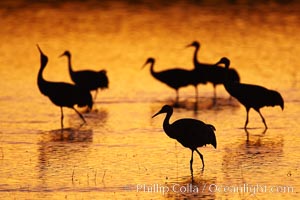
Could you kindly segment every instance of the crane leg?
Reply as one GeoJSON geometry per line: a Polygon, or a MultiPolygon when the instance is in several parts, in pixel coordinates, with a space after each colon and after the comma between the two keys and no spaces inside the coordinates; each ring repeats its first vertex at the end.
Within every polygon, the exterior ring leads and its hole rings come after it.
{"type": "Polygon", "coordinates": [[[61,106],[61,129],[63,129],[63,121],[64,117],[63,112],[63,108],[61,106]]]}
{"type": "Polygon", "coordinates": [[[73,109],[80,117],[83,121],[85,124],[86,122],[84,118],[80,112],[78,111],[73,107],[73,109]]]}
{"type": "Polygon", "coordinates": [[[203,171],[205,164],[204,166],[204,161],[203,156],[196,148],[196,151],[199,155],[202,161],[202,169],[203,171]]]}
{"type": "Polygon", "coordinates": [[[191,158],[190,163],[190,168],[191,174],[193,177],[193,167],[192,169],[193,161],[193,154],[194,150],[192,150],[191,158]]]}
{"type": "Polygon", "coordinates": [[[249,119],[248,120],[249,116],[249,110],[250,109],[246,108],[246,119],[244,127],[245,130],[247,127],[247,126],[249,119]]]}
{"type": "Polygon", "coordinates": [[[213,105],[217,105],[216,104],[217,99],[215,98],[217,98],[216,95],[216,85],[213,85],[214,91],[213,104],[213,105]]]}
{"type": "Polygon", "coordinates": [[[269,129],[268,128],[267,126],[264,118],[260,111],[261,110],[257,110],[257,111],[262,119],[263,124],[264,122],[265,128],[265,129],[269,129]]]}
{"type": "Polygon", "coordinates": [[[95,101],[98,93],[98,89],[97,88],[94,96],[94,99],[95,101]]]}
{"type": "Polygon", "coordinates": [[[214,89],[214,101],[216,101],[216,85],[213,85],[214,89]]]}
{"type": "Polygon", "coordinates": [[[198,100],[198,89],[196,84],[195,89],[195,101],[197,104],[198,100]]]}

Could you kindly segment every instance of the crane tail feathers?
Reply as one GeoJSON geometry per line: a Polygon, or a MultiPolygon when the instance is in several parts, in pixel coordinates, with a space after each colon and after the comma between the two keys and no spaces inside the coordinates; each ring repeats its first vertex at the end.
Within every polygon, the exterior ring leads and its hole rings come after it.
{"type": "Polygon", "coordinates": [[[214,136],[212,142],[210,143],[214,146],[215,150],[217,147],[217,143],[216,139],[215,134],[212,135],[214,136]]]}
{"type": "Polygon", "coordinates": [[[216,129],[213,125],[209,124],[206,125],[208,126],[214,131],[216,131],[216,129]]]}
{"type": "Polygon", "coordinates": [[[210,140],[209,138],[210,144],[211,144],[215,147],[213,148],[217,148],[217,144],[216,137],[214,131],[216,131],[216,129],[213,125],[209,124],[206,125],[211,129],[211,134],[209,136],[210,140]]]}
{"type": "Polygon", "coordinates": [[[270,104],[268,105],[273,106],[279,105],[283,111],[284,109],[284,101],[281,95],[276,91],[272,91],[271,89],[269,97],[270,101],[270,104]]]}

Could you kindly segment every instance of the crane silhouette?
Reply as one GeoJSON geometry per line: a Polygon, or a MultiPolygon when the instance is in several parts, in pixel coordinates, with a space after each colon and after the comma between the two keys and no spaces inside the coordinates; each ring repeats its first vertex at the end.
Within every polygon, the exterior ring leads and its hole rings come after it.
{"type": "Polygon", "coordinates": [[[173,108],[168,105],[164,105],[160,111],[155,114],[152,118],[163,113],[167,113],[163,123],[163,128],[166,134],[171,138],[175,139],[185,147],[191,149],[192,153],[190,163],[190,171],[193,176],[193,170],[192,166],[193,162],[193,154],[195,150],[198,153],[202,161],[202,169],[204,169],[204,162],[203,155],[196,149],[199,147],[205,146],[208,144],[212,144],[216,148],[217,146],[216,137],[214,132],[215,128],[213,125],[207,124],[199,120],[188,118],[179,119],[171,124],[169,122],[171,116],[173,112],[173,108]]]}
{"type": "MultiPolygon", "coordinates": [[[[260,107],[261,108],[265,106],[274,106],[279,105],[283,111],[284,107],[284,101],[281,95],[276,91],[267,89],[267,88],[261,86],[249,84],[244,84],[236,82],[231,81],[226,78],[226,80],[224,84],[225,88],[230,95],[234,97],[242,104],[243,104],[246,109],[246,119],[244,127],[246,130],[249,119],[248,120],[249,110],[252,108],[259,113],[260,116],[264,124],[266,129],[268,128],[265,120],[263,116],[260,111],[260,107]]],[[[224,64],[226,70],[229,70],[230,62],[229,58],[224,57],[220,59],[220,61],[216,63],[216,65],[220,64],[224,64]]]]}
{"type": "MultiPolygon", "coordinates": [[[[216,101],[216,86],[219,84],[224,84],[225,80],[225,74],[226,70],[222,67],[215,65],[216,64],[200,63],[198,60],[197,55],[200,48],[200,43],[197,41],[195,41],[185,47],[195,47],[195,49],[193,59],[194,67],[196,75],[197,74],[199,82],[202,83],[210,82],[213,84],[214,92],[214,98],[216,101]]],[[[231,68],[228,73],[228,79],[235,82],[240,82],[240,78],[239,75],[236,70],[231,68]]]]}
{"type": "Polygon", "coordinates": [[[40,91],[43,95],[48,96],[52,103],[61,108],[61,129],[63,129],[63,117],[64,119],[63,111],[63,107],[67,107],[73,109],[80,117],[84,123],[86,123],[85,119],[80,112],[75,109],[75,105],[81,107],[88,106],[91,110],[93,105],[92,97],[89,91],[72,84],[61,82],[54,82],[46,81],[43,77],[43,72],[48,62],[48,58],[42,51],[38,45],[37,45],[40,55],[41,65],[38,74],[37,82],[40,91]]]}
{"type": "Polygon", "coordinates": [[[179,97],[179,96],[178,92],[179,88],[187,86],[191,84],[192,77],[191,76],[191,71],[183,69],[177,68],[170,69],[158,72],[156,72],[154,71],[154,67],[155,59],[150,57],[147,60],[143,66],[143,68],[148,64],[150,64],[150,71],[153,77],[169,86],[170,87],[176,90],[176,103],[178,103],[179,97]]]}
{"type": "Polygon", "coordinates": [[[109,81],[107,76],[106,74],[106,70],[102,70],[98,71],[87,70],[73,71],[72,67],[71,58],[71,54],[69,51],[65,51],[64,53],[60,55],[60,57],[65,56],[68,58],[68,63],[69,73],[73,82],[80,87],[81,87],[90,91],[91,91],[95,90],[96,92],[94,98],[95,99],[96,99],[98,91],[99,88],[104,89],[108,88],[109,81]]]}

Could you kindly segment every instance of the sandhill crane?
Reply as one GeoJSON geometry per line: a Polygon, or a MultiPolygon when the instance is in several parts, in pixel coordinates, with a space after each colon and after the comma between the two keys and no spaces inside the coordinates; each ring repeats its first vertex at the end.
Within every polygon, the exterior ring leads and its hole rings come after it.
{"type": "Polygon", "coordinates": [[[89,91],[72,84],[61,82],[52,82],[48,81],[43,78],[43,72],[48,62],[48,58],[42,51],[38,45],[37,46],[40,53],[41,65],[38,74],[37,82],[40,91],[43,95],[48,96],[52,103],[61,108],[61,127],[63,130],[63,117],[64,119],[63,111],[63,107],[67,107],[73,109],[80,117],[84,123],[86,123],[85,119],[80,112],[76,110],[74,106],[77,105],[80,107],[88,106],[91,110],[93,104],[92,97],[89,91]]]}
{"type": "Polygon", "coordinates": [[[216,130],[214,126],[195,119],[187,118],[180,119],[176,121],[171,124],[169,122],[171,116],[173,112],[173,108],[168,105],[164,105],[160,111],[155,114],[152,118],[163,113],[167,113],[163,123],[163,128],[166,134],[171,138],[175,139],[185,147],[191,149],[192,153],[190,163],[190,171],[193,176],[193,170],[192,166],[193,162],[193,154],[195,150],[198,153],[202,161],[202,169],[204,169],[204,162],[203,155],[196,149],[199,147],[205,146],[208,144],[212,144],[216,149],[217,145],[216,137],[214,131],[216,130]]]}

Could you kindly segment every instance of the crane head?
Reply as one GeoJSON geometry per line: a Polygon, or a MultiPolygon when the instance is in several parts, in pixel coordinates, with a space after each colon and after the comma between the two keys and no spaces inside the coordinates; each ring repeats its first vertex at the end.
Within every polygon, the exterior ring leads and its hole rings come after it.
{"type": "Polygon", "coordinates": [[[154,64],[155,60],[154,58],[150,57],[146,60],[146,61],[142,67],[142,70],[147,64],[151,63],[149,64],[154,64]]]}
{"type": "Polygon", "coordinates": [[[44,55],[44,54],[38,44],[37,43],[37,47],[40,53],[44,55]]]}
{"type": "Polygon", "coordinates": [[[59,56],[59,57],[68,56],[66,57],[71,57],[71,54],[67,49],[64,53],[59,56]]]}
{"type": "Polygon", "coordinates": [[[200,47],[200,43],[197,41],[195,41],[190,44],[186,46],[186,48],[189,47],[194,47],[199,48],[200,47]]]}
{"type": "Polygon", "coordinates": [[[226,57],[222,57],[215,65],[224,64],[225,66],[225,68],[229,68],[230,64],[230,60],[226,57]]]}
{"type": "Polygon", "coordinates": [[[167,113],[172,114],[173,110],[173,108],[172,107],[168,105],[164,105],[159,112],[158,112],[154,115],[151,117],[153,118],[160,114],[165,113],[167,113]]]}
{"type": "Polygon", "coordinates": [[[41,57],[41,63],[43,67],[45,67],[48,61],[48,57],[44,54],[38,44],[37,43],[37,47],[40,53],[41,57]]]}

